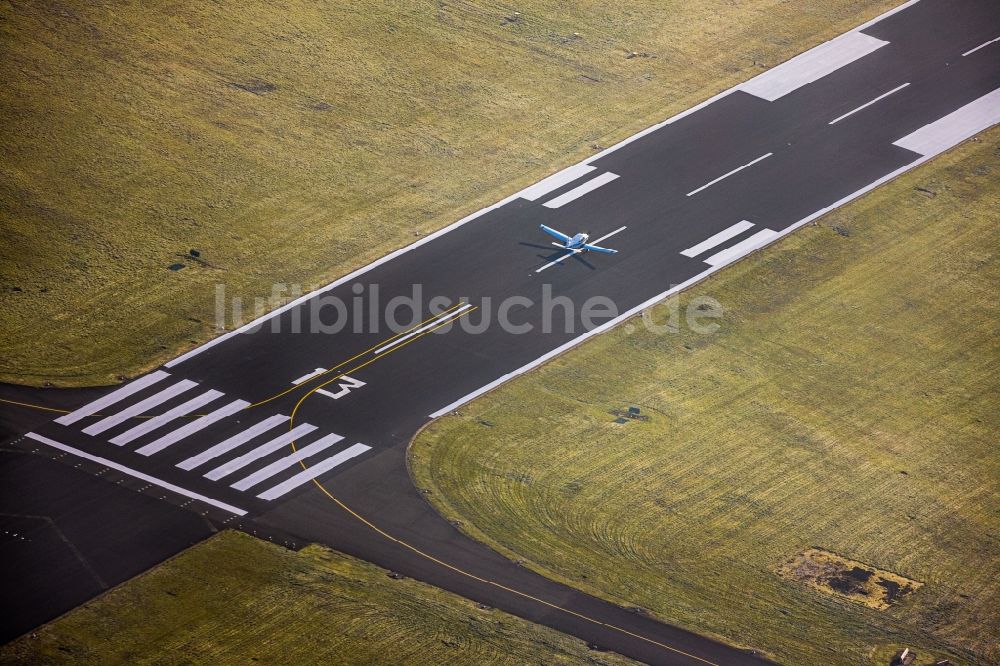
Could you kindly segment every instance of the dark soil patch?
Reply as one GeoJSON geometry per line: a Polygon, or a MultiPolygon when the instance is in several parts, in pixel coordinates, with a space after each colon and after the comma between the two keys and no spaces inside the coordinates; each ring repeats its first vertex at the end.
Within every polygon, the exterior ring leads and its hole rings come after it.
{"type": "Polygon", "coordinates": [[[893,603],[897,598],[905,595],[911,591],[910,585],[901,585],[893,581],[887,580],[878,580],[876,583],[885,589],[885,599],[887,603],[893,603]]]}
{"type": "Polygon", "coordinates": [[[873,573],[859,567],[854,567],[851,569],[843,572],[839,575],[831,577],[828,581],[829,586],[835,590],[843,594],[866,594],[864,583],[868,581],[873,573]]]}
{"type": "Polygon", "coordinates": [[[230,84],[234,87],[256,95],[262,95],[272,92],[278,88],[275,84],[259,79],[252,79],[246,82],[233,82],[230,84]]]}

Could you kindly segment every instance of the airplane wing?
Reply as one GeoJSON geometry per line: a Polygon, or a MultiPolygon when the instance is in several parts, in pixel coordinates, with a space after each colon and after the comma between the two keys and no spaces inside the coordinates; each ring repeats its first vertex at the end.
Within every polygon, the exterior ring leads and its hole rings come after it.
{"type": "Polygon", "coordinates": [[[541,230],[550,235],[558,239],[564,243],[568,243],[572,238],[562,233],[543,224],[544,225],[540,225],[541,230]]]}
{"type": "Polygon", "coordinates": [[[596,252],[609,254],[613,254],[619,252],[614,249],[600,247],[595,245],[586,244],[584,247],[586,250],[596,252]]]}

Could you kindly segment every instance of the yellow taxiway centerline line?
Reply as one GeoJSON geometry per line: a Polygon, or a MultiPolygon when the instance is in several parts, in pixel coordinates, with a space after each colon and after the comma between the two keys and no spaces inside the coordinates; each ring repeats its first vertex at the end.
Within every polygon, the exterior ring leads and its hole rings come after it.
{"type": "Polygon", "coordinates": [[[65,414],[71,412],[68,410],[48,407],[1,398],[0,397],[0,402],[21,406],[39,410],[47,411],[65,414]]]}

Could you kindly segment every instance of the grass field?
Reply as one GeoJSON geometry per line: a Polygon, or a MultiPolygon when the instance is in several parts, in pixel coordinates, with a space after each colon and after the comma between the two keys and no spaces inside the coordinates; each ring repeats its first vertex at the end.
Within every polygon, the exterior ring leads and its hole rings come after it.
{"type": "Polygon", "coordinates": [[[628,606],[644,606],[661,619],[758,649],[787,664],[886,664],[897,646],[914,647],[926,665],[932,656],[964,664],[1000,663],[1000,459],[997,455],[1000,319],[997,301],[1000,192],[1000,129],[994,129],[690,289],[686,297],[711,295],[726,309],[718,333],[653,334],[633,320],[433,424],[413,443],[411,467],[417,484],[447,517],[459,519],[473,536],[557,579],[628,606]],[[919,587],[886,610],[873,609],[778,575],[780,567],[812,547],[915,581],[919,587]],[[610,411],[636,405],[651,419],[616,425],[610,411]]]}
{"type": "Polygon", "coordinates": [[[0,10],[0,284],[0,381],[75,386],[108,383],[149,368],[214,335],[215,284],[247,302],[270,295],[275,282],[308,288],[324,283],[590,154],[894,6],[898,0],[741,0],[732,2],[640,0],[629,2],[527,0],[513,8],[474,2],[315,3],[253,0],[245,3],[3,3],[0,10]],[[184,255],[198,249],[206,266],[184,255]]]}
{"type": "Polygon", "coordinates": [[[618,664],[635,663],[613,654],[589,651],[584,642],[495,610],[480,608],[465,599],[409,579],[392,580],[383,569],[314,545],[295,553],[236,532],[224,532],[143,575],[128,582],[29,635],[0,649],[2,663],[131,663],[184,664],[250,663],[423,664],[618,664]]]}

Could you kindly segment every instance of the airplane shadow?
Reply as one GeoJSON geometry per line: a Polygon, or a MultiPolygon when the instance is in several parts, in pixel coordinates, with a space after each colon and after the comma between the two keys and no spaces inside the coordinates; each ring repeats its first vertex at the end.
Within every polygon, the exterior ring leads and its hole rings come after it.
{"type": "MultiPolygon", "coordinates": [[[[547,263],[555,260],[564,255],[567,251],[557,249],[548,255],[536,255],[541,259],[547,263]]],[[[596,270],[596,267],[585,259],[579,253],[571,257],[591,270],[596,270]]],[[[527,242],[519,242],[519,245],[545,250],[550,250],[550,246],[546,246],[527,242]]],[[[556,265],[556,267],[561,267],[568,263],[564,261],[556,265]]]]}

